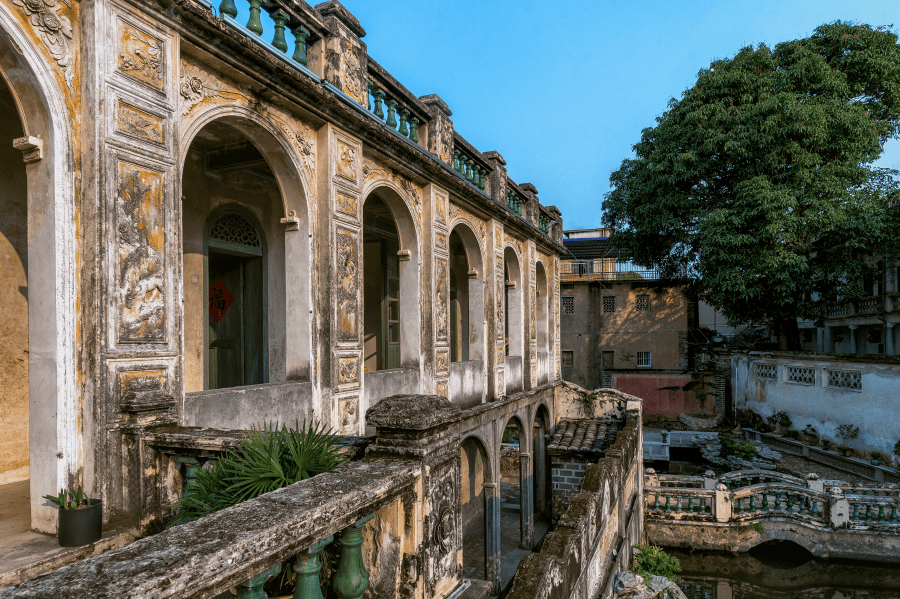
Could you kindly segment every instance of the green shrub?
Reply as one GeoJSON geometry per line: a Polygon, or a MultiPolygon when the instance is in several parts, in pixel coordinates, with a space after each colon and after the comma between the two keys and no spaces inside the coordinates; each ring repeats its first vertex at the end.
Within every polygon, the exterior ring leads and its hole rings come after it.
{"type": "Polygon", "coordinates": [[[900,457],[900,440],[898,440],[894,446],[893,451],[894,455],[900,457]]]}
{"type": "Polygon", "coordinates": [[[842,441],[844,445],[856,438],[859,433],[859,427],[849,424],[842,424],[837,427],[837,435],[842,441]]]}
{"type": "Polygon", "coordinates": [[[773,414],[766,419],[769,424],[773,427],[777,425],[784,427],[790,427],[792,423],[790,418],[788,414],[784,411],[780,411],[773,414]]]}
{"type": "Polygon", "coordinates": [[[799,431],[798,431],[794,429],[787,429],[785,432],[785,436],[786,436],[793,439],[797,439],[799,436],[799,431]]]}
{"type": "Polygon", "coordinates": [[[670,579],[674,579],[674,574],[681,571],[680,561],[676,557],[668,555],[661,547],[653,545],[635,545],[634,548],[638,549],[640,553],[635,556],[635,573],[642,576],[651,575],[662,576],[670,579]]]}
{"type": "Polygon", "coordinates": [[[741,441],[735,440],[725,435],[720,434],[719,438],[721,446],[720,456],[724,458],[730,455],[736,455],[742,459],[750,461],[756,454],[756,448],[753,444],[741,441]]]}
{"type": "Polygon", "coordinates": [[[296,423],[295,428],[268,425],[249,431],[248,436],[233,450],[228,452],[209,470],[199,470],[193,483],[187,486],[183,497],[173,505],[176,514],[167,526],[189,522],[244,501],[322,473],[334,471],[348,461],[335,445],[335,438],[328,428],[296,423]]]}

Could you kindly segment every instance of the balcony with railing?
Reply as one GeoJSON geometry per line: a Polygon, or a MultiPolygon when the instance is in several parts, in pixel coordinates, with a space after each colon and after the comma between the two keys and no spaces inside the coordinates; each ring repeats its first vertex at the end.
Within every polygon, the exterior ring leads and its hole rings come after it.
{"type": "Polygon", "coordinates": [[[870,317],[879,315],[883,311],[887,313],[896,313],[900,307],[900,294],[896,293],[889,293],[885,296],[879,295],[865,296],[849,301],[832,304],[826,307],[826,314],[829,319],[835,319],[861,317],[870,317]]]}
{"type": "MultiPolygon", "coordinates": [[[[658,269],[644,267],[631,262],[620,262],[613,258],[604,258],[592,260],[569,260],[560,262],[560,277],[563,282],[621,281],[640,281],[659,280],[664,278],[658,269]]],[[[684,276],[675,278],[680,279],[684,276]]]]}

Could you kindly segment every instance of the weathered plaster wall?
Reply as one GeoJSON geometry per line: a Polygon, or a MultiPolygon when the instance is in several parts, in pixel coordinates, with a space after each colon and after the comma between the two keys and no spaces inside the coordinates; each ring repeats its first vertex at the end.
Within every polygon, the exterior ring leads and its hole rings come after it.
{"type": "Polygon", "coordinates": [[[266,423],[276,423],[292,426],[299,422],[311,422],[313,418],[313,393],[311,383],[291,381],[258,385],[249,385],[231,389],[201,391],[186,394],[184,404],[184,425],[230,430],[246,430],[251,427],[258,427],[266,423]]]}
{"type": "Polygon", "coordinates": [[[0,483],[28,478],[29,451],[28,364],[28,283],[27,192],[26,167],[21,152],[13,147],[13,140],[24,136],[23,128],[12,96],[4,81],[0,78],[0,309],[3,315],[0,325],[0,429],[0,483]]]}
{"type": "Polygon", "coordinates": [[[785,357],[755,352],[748,355],[733,355],[731,361],[734,404],[736,409],[749,409],[765,417],[781,411],[787,412],[792,422],[792,428],[800,430],[811,424],[822,437],[836,444],[841,442],[837,435],[837,427],[842,424],[851,424],[859,427],[860,431],[857,439],[848,443],[852,447],[864,450],[876,450],[889,456],[900,435],[900,419],[897,412],[897,390],[900,383],[900,365],[830,360],[824,355],[785,357]],[[852,371],[860,372],[862,377],[862,391],[827,386],[827,370],[852,371]],[[815,369],[815,384],[787,383],[785,371],[788,365],[815,369]],[[755,364],[774,364],[777,368],[777,379],[764,379],[756,375],[755,364]]]}
{"type": "Polygon", "coordinates": [[[484,371],[484,363],[478,360],[461,362],[451,362],[450,367],[450,399],[454,404],[464,409],[480,404],[485,400],[484,371]]]}
{"type": "Polygon", "coordinates": [[[246,209],[255,217],[265,236],[267,277],[268,353],[268,382],[280,382],[286,379],[285,269],[284,228],[280,221],[284,213],[280,192],[274,179],[267,176],[265,167],[256,167],[263,172],[245,170],[215,173],[207,171],[203,154],[191,151],[186,160],[182,185],[182,204],[184,279],[185,392],[204,390],[206,329],[209,321],[208,302],[209,294],[204,271],[205,256],[204,229],[211,213],[220,207],[237,206],[246,209]]]}
{"type": "Polygon", "coordinates": [[[706,389],[708,395],[702,402],[694,392],[681,389],[664,389],[668,387],[682,387],[691,381],[691,375],[656,373],[613,372],[611,379],[613,387],[626,393],[642,398],[645,421],[666,420],[677,420],[680,413],[712,415],[715,411],[715,400],[711,386],[706,389]]]}

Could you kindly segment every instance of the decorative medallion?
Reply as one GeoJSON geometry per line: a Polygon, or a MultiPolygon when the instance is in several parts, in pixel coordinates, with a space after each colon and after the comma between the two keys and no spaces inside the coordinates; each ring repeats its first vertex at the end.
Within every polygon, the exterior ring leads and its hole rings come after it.
{"type": "Polygon", "coordinates": [[[341,383],[348,383],[357,382],[359,378],[358,373],[358,358],[354,356],[352,357],[343,357],[339,358],[339,377],[341,383]]]}

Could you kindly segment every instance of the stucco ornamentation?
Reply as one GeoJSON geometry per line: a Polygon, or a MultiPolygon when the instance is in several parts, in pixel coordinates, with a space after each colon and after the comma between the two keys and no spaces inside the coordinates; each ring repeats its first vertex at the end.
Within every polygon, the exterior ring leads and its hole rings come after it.
{"type": "Polygon", "coordinates": [[[449,384],[447,380],[442,380],[437,382],[436,389],[436,394],[442,397],[449,398],[449,384]]]}
{"type": "Polygon", "coordinates": [[[267,113],[268,118],[285,133],[298,156],[303,166],[309,188],[312,188],[315,179],[316,157],[315,145],[313,141],[315,136],[311,128],[287,116],[283,118],[267,113]]]}
{"type": "Polygon", "coordinates": [[[536,286],[532,285],[531,288],[531,296],[532,300],[530,303],[530,308],[531,338],[534,339],[536,338],[536,309],[537,295],[536,286]]]}
{"type": "Polygon", "coordinates": [[[340,339],[347,341],[357,341],[358,304],[357,291],[358,258],[357,253],[357,233],[343,228],[338,228],[336,233],[337,241],[337,265],[336,272],[338,279],[338,330],[340,339]]]}
{"type": "Polygon", "coordinates": [[[119,55],[118,70],[124,74],[142,83],[160,91],[164,90],[165,75],[164,42],[134,26],[119,19],[119,55]]]}
{"type": "Polygon", "coordinates": [[[442,118],[439,129],[439,134],[440,156],[442,161],[448,164],[451,164],[453,149],[453,133],[452,124],[449,118],[442,118]]]}
{"type": "Polygon", "coordinates": [[[497,336],[502,346],[505,335],[505,323],[503,278],[501,273],[497,276],[496,293],[496,310],[497,336]]]}
{"type": "MultiPolygon", "coordinates": [[[[72,91],[72,84],[74,77],[74,57],[71,45],[73,34],[71,22],[69,18],[59,12],[62,8],[56,0],[13,0],[13,3],[21,8],[38,34],[41,40],[64,73],[64,78],[70,91],[72,91]]],[[[70,2],[64,0],[65,5],[72,9],[70,2]]]]}
{"type": "Polygon", "coordinates": [[[495,233],[495,244],[497,248],[501,248],[503,244],[502,239],[503,234],[499,226],[495,225],[494,231],[495,233]]]}
{"type": "Polygon", "coordinates": [[[439,257],[436,261],[436,285],[437,289],[436,304],[436,321],[435,325],[437,338],[439,340],[446,340],[448,337],[448,324],[449,286],[447,260],[439,257]]]}
{"type": "Polygon", "coordinates": [[[181,76],[179,90],[182,99],[181,115],[187,115],[192,108],[206,99],[218,97],[225,87],[221,82],[208,72],[197,66],[181,60],[181,76]]]}
{"type": "Polygon", "coordinates": [[[339,359],[339,372],[340,382],[343,383],[358,382],[358,359],[355,357],[345,357],[339,359]]]}
{"type": "Polygon", "coordinates": [[[345,37],[342,37],[341,42],[342,55],[341,56],[341,65],[343,85],[343,92],[347,94],[361,104],[365,104],[365,98],[360,83],[362,76],[360,54],[360,50],[355,44],[345,37]]]}
{"type": "Polygon", "coordinates": [[[337,151],[337,173],[355,183],[357,176],[357,156],[356,149],[345,143],[339,141],[337,151]]]}
{"type": "Polygon", "coordinates": [[[435,242],[436,248],[447,250],[447,236],[442,233],[435,233],[435,242]]]}
{"type": "Polygon", "coordinates": [[[165,340],[165,294],[164,261],[165,228],[162,193],[163,177],[161,173],[120,161],[118,168],[118,181],[116,205],[118,300],[119,311],[118,340],[123,343],[160,342],[165,340]]]}
{"type": "Polygon", "coordinates": [[[408,205],[414,212],[417,224],[420,230],[422,226],[422,201],[423,190],[408,179],[395,171],[383,167],[373,162],[364,159],[363,170],[363,176],[364,182],[382,180],[389,181],[399,186],[402,190],[408,205]]]}
{"type": "Polygon", "coordinates": [[[117,128],[120,132],[135,138],[163,145],[165,136],[165,122],[162,118],[120,101],[118,105],[117,128]]]}
{"type": "Polygon", "coordinates": [[[446,197],[439,195],[435,195],[436,221],[442,224],[447,224],[446,209],[447,201],[446,197]]]}
{"type": "Polygon", "coordinates": [[[356,198],[350,195],[338,192],[336,194],[336,210],[351,217],[356,220],[358,217],[357,207],[358,203],[356,198]]]}
{"type": "Polygon", "coordinates": [[[478,236],[480,245],[483,250],[486,234],[486,226],[484,221],[476,217],[464,209],[459,207],[450,202],[449,207],[450,223],[452,225],[460,219],[465,221],[470,224],[478,236]]]}
{"type": "Polygon", "coordinates": [[[448,353],[445,351],[439,351],[436,355],[436,372],[445,372],[449,371],[449,366],[448,353]]]}
{"type": "Polygon", "coordinates": [[[497,362],[500,363],[504,363],[505,361],[505,348],[501,346],[497,348],[497,362]]]}
{"type": "Polygon", "coordinates": [[[496,373],[496,393],[499,395],[505,395],[505,378],[504,371],[501,370],[496,373]]]}

